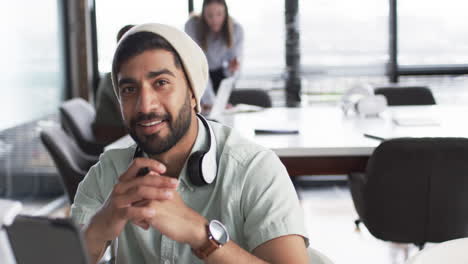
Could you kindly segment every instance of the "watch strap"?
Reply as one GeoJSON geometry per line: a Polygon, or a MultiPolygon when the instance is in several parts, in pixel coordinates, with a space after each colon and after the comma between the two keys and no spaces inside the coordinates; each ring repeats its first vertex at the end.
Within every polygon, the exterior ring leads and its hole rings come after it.
{"type": "Polygon", "coordinates": [[[208,225],[206,225],[206,229],[208,234],[208,238],[207,240],[200,248],[196,249],[191,248],[194,255],[203,260],[204,259],[205,259],[217,249],[223,246],[220,244],[214,239],[209,230],[208,225]]]}

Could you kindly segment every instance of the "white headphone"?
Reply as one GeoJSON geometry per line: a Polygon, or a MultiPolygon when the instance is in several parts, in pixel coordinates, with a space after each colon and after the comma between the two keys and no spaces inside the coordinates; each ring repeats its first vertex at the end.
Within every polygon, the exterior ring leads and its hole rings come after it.
{"type": "Polygon", "coordinates": [[[368,116],[377,115],[382,112],[387,108],[387,101],[384,95],[375,95],[371,86],[354,86],[345,92],[341,100],[341,106],[346,116],[351,112],[354,112],[360,115],[364,116],[368,116]]]}
{"type": "MultiPolygon", "coordinates": [[[[202,186],[210,184],[214,181],[217,175],[217,157],[216,152],[217,148],[216,139],[215,135],[211,127],[206,119],[202,115],[197,114],[197,116],[201,121],[208,131],[208,150],[200,150],[193,153],[189,156],[187,163],[187,170],[188,176],[192,184],[198,186],[202,186]]],[[[134,154],[134,158],[141,157],[143,156],[143,151],[138,145],[134,154]]],[[[138,175],[144,175],[149,172],[148,168],[144,167],[139,170],[138,175]]]]}

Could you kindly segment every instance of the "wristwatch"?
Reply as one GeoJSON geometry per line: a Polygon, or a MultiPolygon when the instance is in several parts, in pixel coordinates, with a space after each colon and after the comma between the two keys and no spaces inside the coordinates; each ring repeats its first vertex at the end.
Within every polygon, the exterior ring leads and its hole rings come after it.
{"type": "Polygon", "coordinates": [[[220,248],[229,241],[229,235],[226,228],[220,221],[216,220],[211,220],[206,227],[207,231],[208,239],[200,248],[196,249],[192,249],[193,253],[202,260],[206,258],[217,249],[220,248]]]}

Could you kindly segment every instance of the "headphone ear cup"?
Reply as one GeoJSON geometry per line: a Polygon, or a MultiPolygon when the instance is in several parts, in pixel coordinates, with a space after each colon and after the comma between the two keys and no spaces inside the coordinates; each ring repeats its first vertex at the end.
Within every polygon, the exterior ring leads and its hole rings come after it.
{"type": "Polygon", "coordinates": [[[192,184],[196,186],[202,186],[207,184],[204,179],[203,177],[202,168],[202,163],[205,152],[201,151],[195,151],[189,158],[187,164],[188,175],[192,184]]]}

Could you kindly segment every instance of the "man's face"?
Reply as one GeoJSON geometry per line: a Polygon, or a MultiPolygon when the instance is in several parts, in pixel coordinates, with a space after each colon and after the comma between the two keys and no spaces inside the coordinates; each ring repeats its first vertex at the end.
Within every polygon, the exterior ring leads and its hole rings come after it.
{"type": "Polygon", "coordinates": [[[181,67],[177,69],[172,52],[160,49],[146,51],[131,58],[122,64],[117,75],[118,85],[121,101],[121,106],[124,122],[132,137],[144,151],[150,155],[162,154],[172,148],[186,133],[191,123],[192,112],[196,103],[181,67]]]}

